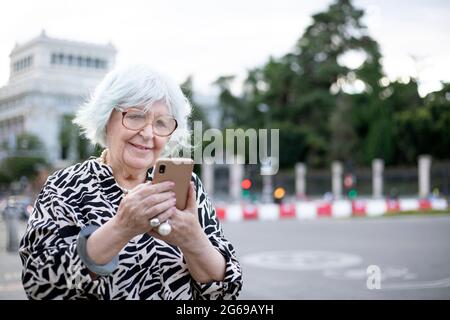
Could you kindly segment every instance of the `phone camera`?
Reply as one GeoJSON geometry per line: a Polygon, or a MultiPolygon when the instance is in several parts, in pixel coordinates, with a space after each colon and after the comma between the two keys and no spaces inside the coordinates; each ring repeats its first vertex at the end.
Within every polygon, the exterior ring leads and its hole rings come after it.
{"type": "Polygon", "coordinates": [[[159,173],[163,174],[165,171],[166,166],[162,164],[162,165],[159,166],[159,173]]]}

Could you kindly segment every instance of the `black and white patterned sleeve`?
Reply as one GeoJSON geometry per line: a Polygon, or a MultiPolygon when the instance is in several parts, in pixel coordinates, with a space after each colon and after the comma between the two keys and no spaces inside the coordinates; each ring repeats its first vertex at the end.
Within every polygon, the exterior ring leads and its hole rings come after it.
{"type": "Polygon", "coordinates": [[[77,236],[82,226],[77,225],[74,211],[57,191],[49,179],[36,200],[34,209],[29,219],[27,229],[21,241],[19,252],[23,267],[22,280],[25,291],[29,299],[53,299],[98,298],[103,295],[105,284],[103,276],[93,281],[87,268],[81,261],[77,253],[76,244],[77,236]]]}
{"type": "Polygon", "coordinates": [[[216,215],[215,209],[211,203],[203,186],[199,178],[194,174],[192,180],[195,183],[197,195],[197,202],[199,218],[201,224],[210,241],[217,250],[224,256],[226,263],[225,277],[223,281],[214,281],[207,283],[199,283],[193,279],[193,288],[194,298],[199,299],[213,299],[236,300],[242,287],[242,273],[240,265],[236,257],[235,249],[231,243],[224,237],[221,225],[216,215]]]}

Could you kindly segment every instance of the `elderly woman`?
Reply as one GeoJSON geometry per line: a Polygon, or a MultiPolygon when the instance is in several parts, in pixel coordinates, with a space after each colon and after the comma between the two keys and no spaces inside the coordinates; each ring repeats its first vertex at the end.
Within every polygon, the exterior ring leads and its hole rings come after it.
{"type": "Polygon", "coordinates": [[[39,195],[20,246],[20,254],[23,265],[23,286],[30,299],[236,299],[242,285],[241,270],[232,245],[224,236],[213,207],[198,177],[192,174],[186,209],[182,211],[176,209],[172,182],[152,183],[153,167],[158,156],[174,154],[180,146],[186,145],[188,135],[187,120],[191,107],[177,84],[142,65],[111,71],[100,84],[89,102],[80,109],[74,121],[81,127],[86,137],[105,148],[100,158],[93,158],[59,171],[50,176],[39,195]],[[165,232],[159,232],[158,221],[166,224],[165,232]]]}

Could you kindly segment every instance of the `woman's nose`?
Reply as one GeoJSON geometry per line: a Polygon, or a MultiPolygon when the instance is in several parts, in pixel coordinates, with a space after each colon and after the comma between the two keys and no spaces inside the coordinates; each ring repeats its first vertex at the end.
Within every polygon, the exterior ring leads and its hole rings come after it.
{"type": "Polygon", "coordinates": [[[147,123],[141,130],[140,132],[143,137],[153,138],[154,134],[153,133],[153,127],[151,123],[147,123]]]}

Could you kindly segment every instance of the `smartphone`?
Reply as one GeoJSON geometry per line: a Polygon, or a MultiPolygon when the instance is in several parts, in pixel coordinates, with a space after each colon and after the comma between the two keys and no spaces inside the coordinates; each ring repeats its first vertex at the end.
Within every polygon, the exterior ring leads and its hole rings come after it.
{"type": "Polygon", "coordinates": [[[185,210],[187,203],[187,199],[194,163],[193,159],[187,158],[159,158],[156,162],[153,177],[153,183],[158,183],[166,181],[173,181],[175,184],[174,190],[176,198],[176,208],[180,210],[185,210]]]}

